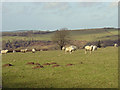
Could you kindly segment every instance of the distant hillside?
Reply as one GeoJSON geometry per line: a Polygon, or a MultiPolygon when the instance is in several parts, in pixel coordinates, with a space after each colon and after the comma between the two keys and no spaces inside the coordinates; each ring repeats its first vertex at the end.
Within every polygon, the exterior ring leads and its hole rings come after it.
{"type": "MultiPolygon", "coordinates": [[[[52,42],[51,36],[52,37],[54,35],[55,31],[37,31],[31,30],[33,31],[17,32],[3,32],[2,35],[2,47],[5,49],[12,48],[10,49],[15,48],[15,49],[18,48],[33,48],[35,47],[39,49],[40,48],[48,49],[48,48],[52,49],[56,49],[57,48],[55,44],[53,43],[52,42]]],[[[68,30],[70,33],[70,37],[71,43],[69,44],[73,44],[76,45],[80,48],[81,48],[85,45],[91,43],[97,43],[99,40],[103,42],[104,46],[109,46],[115,44],[113,43],[117,43],[118,39],[118,29],[112,28],[98,28],[96,29],[88,29],[72,30],[68,30]]]]}
{"type": "MultiPolygon", "coordinates": [[[[118,29],[114,29],[110,28],[111,29],[105,28],[99,28],[95,29],[88,29],[72,30],[68,30],[70,33],[72,41],[73,40],[80,40],[93,41],[101,39],[102,40],[113,39],[111,40],[115,39],[113,40],[117,39],[118,31],[118,29]]],[[[7,40],[15,40],[13,39],[20,40],[32,40],[30,39],[37,40],[51,40],[51,38],[55,31],[28,31],[24,32],[3,32],[2,34],[3,38],[2,39],[6,41],[7,40]]]]}

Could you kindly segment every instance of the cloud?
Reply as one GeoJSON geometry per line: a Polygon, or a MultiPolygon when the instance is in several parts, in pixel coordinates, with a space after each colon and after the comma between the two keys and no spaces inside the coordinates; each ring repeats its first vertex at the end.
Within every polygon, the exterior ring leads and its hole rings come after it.
{"type": "Polygon", "coordinates": [[[29,15],[30,15],[40,11],[39,9],[41,8],[41,3],[37,4],[38,3],[28,2],[4,2],[2,6],[3,12],[3,14],[17,14],[22,15],[20,14],[26,15],[24,14],[29,15]]]}
{"type": "Polygon", "coordinates": [[[118,7],[118,2],[111,2],[109,6],[112,8],[114,7],[118,7]]]}
{"type": "Polygon", "coordinates": [[[116,1],[112,2],[79,2],[78,5],[80,7],[85,7],[83,8],[90,7],[97,7],[98,9],[106,7],[112,7],[110,8],[117,7],[118,7],[118,2],[116,1]]]}
{"type": "Polygon", "coordinates": [[[65,10],[69,9],[70,7],[69,3],[65,2],[50,2],[48,3],[43,3],[43,9],[48,9],[48,10],[52,9],[65,10]]]}
{"type": "Polygon", "coordinates": [[[100,5],[102,2],[79,2],[76,4],[80,7],[92,7],[100,5]]]}

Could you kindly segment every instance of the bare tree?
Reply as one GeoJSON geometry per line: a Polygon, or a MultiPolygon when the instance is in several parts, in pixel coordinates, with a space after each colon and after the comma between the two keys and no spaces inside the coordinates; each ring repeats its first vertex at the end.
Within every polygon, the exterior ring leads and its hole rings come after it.
{"type": "Polygon", "coordinates": [[[68,42],[69,44],[70,36],[69,38],[70,34],[68,30],[66,29],[68,28],[62,28],[62,29],[55,31],[55,32],[52,38],[53,42],[58,43],[56,44],[60,47],[61,51],[63,46],[64,47],[68,42]]]}

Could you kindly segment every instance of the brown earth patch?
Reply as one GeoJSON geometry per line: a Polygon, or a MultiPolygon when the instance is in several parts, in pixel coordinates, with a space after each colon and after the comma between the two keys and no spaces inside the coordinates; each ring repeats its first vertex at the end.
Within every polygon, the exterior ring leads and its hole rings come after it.
{"type": "Polygon", "coordinates": [[[49,63],[52,64],[58,64],[55,62],[51,62],[53,63],[49,63]]]}
{"type": "Polygon", "coordinates": [[[56,64],[58,65],[54,65],[51,67],[57,67],[61,65],[56,64]]]}
{"type": "Polygon", "coordinates": [[[34,62],[29,62],[26,64],[34,65],[34,62]]]}
{"type": "Polygon", "coordinates": [[[74,65],[76,64],[68,64],[65,66],[69,66],[74,65]]]}
{"type": "Polygon", "coordinates": [[[14,66],[11,64],[4,64],[3,67],[10,66],[14,66]]]}
{"type": "Polygon", "coordinates": [[[44,68],[43,66],[35,66],[37,67],[33,67],[32,69],[44,68]]]}
{"type": "Polygon", "coordinates": [[[34,63],[34,65],[41,65],[38,63],[34,63]]]}
{"type": "Polygon", "coordinates": [[[42,64],[45,65],[50,65],[50,63],[44,63],[46,64],[42,64]]]}

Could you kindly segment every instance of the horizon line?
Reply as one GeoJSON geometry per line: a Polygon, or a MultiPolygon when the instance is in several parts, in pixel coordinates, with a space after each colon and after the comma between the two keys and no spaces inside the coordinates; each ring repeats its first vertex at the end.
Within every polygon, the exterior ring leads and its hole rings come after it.
{"type": "MultiPolygon", "coordinates": [[[[16,32],[19,31],[17,32],[22,31],[54,31],[59,30],[61,29],[51,30],[47,30],[35,29],[21,29],[17,30],[4,30],[0,31],[1,32],[16,32]]],[[[73,29],[67,29],[70,30],[80,30],[93,29],[107,29],[105,28],[112,29],[119,29],[119,27],[100,27],[96,28],[97,27],[93,28],[85,28],[73,29]]]]}

